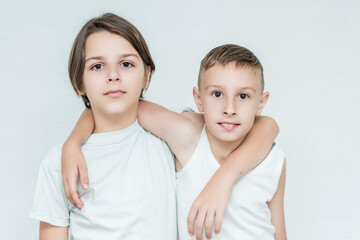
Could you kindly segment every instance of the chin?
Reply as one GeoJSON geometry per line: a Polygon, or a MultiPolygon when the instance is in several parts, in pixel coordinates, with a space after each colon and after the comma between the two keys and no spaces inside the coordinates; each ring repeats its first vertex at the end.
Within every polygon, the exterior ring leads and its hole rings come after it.
{"type": "Polygon", "coordinates": [[[234,143],[240,141],[241,141],[245,138],[243,137],[222,137],[218,139],[222,140],[221,141],[229,143],[234,143]]]}
{"type": "MultiPolygon", "coordinates": [[[[113,106],[106,105],[108,106],[104,106],[96,112],[100,113],[99,114],[110,117],[115,116],[120,116],[124,114],[128,114],[126,113],[129,112],[129,108],[125,108],[124,106],[118,105],[111,105],[113,106]]],[[[93,110],[95,110],[94,107],[93,110]]]]}
{"type": "Polygon", "coordinates": [[[107,111],[107,114],[110,116],[115,116],[130,115],[132,111],[128,109],[120,108],[116,108],[118,109],[111,109],[107,111]]]}
{"type": "Polygon", "coordinates": [[[220,133],[217,137],[219,140],[230,143],[241,141],[244,139],[246,134],[238,133],[232,133],[228,132],[230,133],[220,133]]]}

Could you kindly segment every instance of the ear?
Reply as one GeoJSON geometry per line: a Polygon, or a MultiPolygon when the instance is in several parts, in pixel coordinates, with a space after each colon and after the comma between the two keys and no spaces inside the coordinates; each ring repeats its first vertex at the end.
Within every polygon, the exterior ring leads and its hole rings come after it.
{"type": "Polygon", "coordinates": [[[256,116],[260,116],[260,115],[268,100],[269,96],[269,92],[264,92],[261,97],[260,101],[256,114],[256,116]]]}
{"type": "Polygon", "coordinates": [[[195,87],[193,87],[193,93],[194,101],[197,107],[199,112],[204,112],[203,107],[201,101],[201,100],[199,91],[200,90],[195,87]]]}
{"type": "Polygon", "coordinates": [[[146,66],[144,80],[143,86],[143,90],[147,90],[149,86],[150,78],[151,70],[150,66],[146,66]]]}

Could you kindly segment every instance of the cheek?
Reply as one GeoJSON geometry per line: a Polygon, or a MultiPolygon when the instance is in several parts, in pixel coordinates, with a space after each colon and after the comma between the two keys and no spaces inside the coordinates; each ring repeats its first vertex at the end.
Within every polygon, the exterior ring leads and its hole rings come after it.
{"type": "Polygon", "coordinates": [[[242,116],[244,124],[245,125],[250,129],[252,126],[255,119],[257,110],[256,106],[250,106],[243,112],[244,114],[242,116]]]}
{"type": "Polygon", "coordinates": [[[144,75],[140,74],[132,74],[132,76],[127,76],[129,77],[126,82],[126,84],[124,80],[123,85],[128,90],[128,94],[132,96],[133,100],[134,101],[138,101],[140,97],[141,93],[144,88],[144,75]]]}
{"type": "Polygon", "coordinates": [[[136,93],[136,94],[141,92],[143,88],[144,84],[144,82],[143,78],[139,78],[135,79],[131,79],[129,82],[129,83],[128,87],[131,88],[134,93],[136,93]]]}
{"type": "Polygon", "coordinates": [[[86,94],[89,98],[93,96],[100,88],[96,84],[87,82],[84,82],[83,87],[84,94],[86,94]]]}
{"type": "Polygon", "coordinates": [[[143,71],[134,71],[136,70],[129,72],[128,73],[126,76],[126,78],[130,81],[135,85],[135,84],[138,85],[143,86],[145,77],[145,72],[143,71]]]}
{"type": "Polygon", "coordinates": [[[207,107],[205,106],[203,110],[204,110],[204,118],[205,122],[209,122],[218,121],[219,114],[215,111],[216,107],[212,106],[207,106],[207,107]]]}

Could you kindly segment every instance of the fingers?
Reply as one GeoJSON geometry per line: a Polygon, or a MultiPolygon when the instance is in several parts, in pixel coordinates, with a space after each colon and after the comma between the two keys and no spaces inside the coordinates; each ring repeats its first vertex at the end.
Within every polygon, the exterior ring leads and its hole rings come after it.
{"type": "MultiPolygon", "coordinates": [[[[205,235],[207,239],[211,239],[213,230],[215,215],[216,217],[216,212],[214,208],[209,208],[204,205],[199,204],[198,201],[195,200],[190,210],[187,220],[188,231],[190,236],[192,236],[196,235],[196,239],[198,240],[202,240],[203,238],[203,230],[205,226],[205,235]]],[[[219,230],[214,233],[219,233],[220,231],[221,226],[222,214],[220,214],[220,224],[217,225],[220,226],[219,230]]]]}
{"type": "Polygon", "coordinates": [[[195,222],[195,229],[196,239],[198,240],[202,240],[203,238],[203,228],[206,215],[206,210],[203,210],[198,212],[195,222]]]}
{"type": "Polygon", "coordinates": [[[64,191],[67,198],[70,202],[72,204],[78,208],[80,211],[83,206],[83,202],[80,198],[80,194],[77,191],[76,182],[76,178],[77,178],[76,174],[73,176],[68,176],[68,174],[63,173],[62,180],[63,178],[64,191]]]}
{"type": "Polygon", "coordinates": [[[188,215],[187,222],[188,231],[190,236],[194,236],[194,225],[196,217],[198,212],[198,208],[195,203],[192,206],[188,215]]]}
{"type": "Polygon", "coordinates": [[[86,163],[83,160],[83,162],[78,168],[80,176],[80,183],[82,187],[86,190],[88,189],[89,183],[88,172],[86,163]]]}
{"type": "Polygon", "coordinates": [[[70,192],[67,179],[63,173],[62,179],[63,181],[64,191],[67,198],[71,203],[71,204],[75,205],[75,204],[70,197],[70,192]]]}
{"type": "Polygon", "coordinates": [[[65,194],[70,203],[77,207],[80,211],[83,206],[83,203],[77,190],[77,180],[79,175],[81,185],[83,189],[87,190],[89,186],[88,172],[86,162],[84,156],[81,151],[79,147],[70,143],[65,143],[62,149],[62,169],[63,173],[62,176],[64,187],[65,194]]]}
{"type": "Polygon", "coordinates": [[[197,240],[203,240],[203,228],[205,228],[205,235],[207,239],[211,239],[213,231],[217,234],[220,232],[221,228],[224,211],[220,211],[218,212],[212,209],[208,209],[204,207],[199,209],[195,202],[194,203],[189,213],[187,221],[188,231],[190,236],[196,235],[197,240]]]}
{"type": "Polygon", "coordinates": [[[217,211],[215,215],[215,225],[214,230],[215,234],[216,234],[220,233],[222,225],[222,222],[224,214],[224,210],[222,211],[217,211]]]}
{"type": "Polygon", "coordinates": [[[70,202],[73,202],[74,206],[76,206],[80,211],[84,203],[80,200],[80,199],[79,195],[77,191],[77,187],[76,182],[77,176],[72,176],[71,178],[70,176],[68,183],[69,193],[70,199],[68,198],[70,202]]]}
{"type": "Polygon", "coordinates": [[[211,239],[212,237],[213,228],[215,211],[213,210],[208,210],[207,214],[206,212],[205,227],[205,235],[207,239],[211,239]]]}

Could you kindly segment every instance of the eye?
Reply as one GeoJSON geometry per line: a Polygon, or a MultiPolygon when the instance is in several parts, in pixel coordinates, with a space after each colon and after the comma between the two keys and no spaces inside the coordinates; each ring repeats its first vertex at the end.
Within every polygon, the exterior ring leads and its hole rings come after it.
{"type": "Polygon", "coordinates": [[[248,98],[248,95],[243,93],[244,94],[240,94],[239,97],[240,99],[244,99],[248,98]]]}
{"type": "Polygon", "coordinates": [[[99,70],[105,67],[101,64],[96,64],[92,66],[91,69],[92,70],[99,70]]]}
{"type": "Polygon", "coordinates": [[[120,65],[126,68],[128,68],[134,66],[132,63],[128,62],[124,62],[120,65]]]}
{"type": "Polygon", "coordinates": [[[220,98],[224,95],[222,93],[218,91],[214,91],[212,94],[213,96],[217,98],[220,98]]]}

